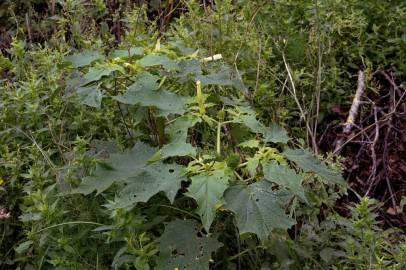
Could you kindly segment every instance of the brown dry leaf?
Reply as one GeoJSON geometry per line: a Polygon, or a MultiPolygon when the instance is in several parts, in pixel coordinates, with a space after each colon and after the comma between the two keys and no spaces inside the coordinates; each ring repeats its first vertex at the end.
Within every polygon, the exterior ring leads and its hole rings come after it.
{"type": "Polygon", "coordinates": [[[386,213],[393,216],[402,213],[402,209],[398,206],[395,207],[397,208],[389,207],[386,212],[386,213]]]}

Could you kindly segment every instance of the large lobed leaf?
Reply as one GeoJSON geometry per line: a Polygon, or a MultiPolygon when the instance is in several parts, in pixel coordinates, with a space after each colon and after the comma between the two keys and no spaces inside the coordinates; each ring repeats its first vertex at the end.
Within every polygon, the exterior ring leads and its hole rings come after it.
{"type": "Polygon", "coordinates": [[[202,217],[202,222],[206,230],[209,231],[211,225],[214,219],[217,208],[220,207],[223,201],[223,194],[228,186],[229,178],[224,172],[224,170],[217,170],[213,172],[208,172],[198,175],[191,177],[191,184],[188,188],[187,195],[195,199],[198,205],[198,214],[202,217]]]}
{"type": "Polygon", "coordinates": [[[175,164],[164,164],[160,162],[150,164],[146,163],[153,154],[155,149],[142,143],[137,143],[132,150],[123,153],[113,155],[103,163],[99,163],[94,174],[88,177],[84,178],[81,184],[75,192],[88,194],[96,190],[98,194],[104,191],[114,183],[121,183],[125,186],[119,193],[116,199],[108,208],[122,208],[133,205],[139,202],[145,202],[154,195],[163,191],[172,203],[181,184],[181,182],[187,180],[183,175],[182,166],[175,164]]]}
{"type": "Polygon", "coordinates": [[[179,72],[174,76],[178,78],[179,78],[181,83],[184,83],[190,79],[194,78],[202,74],[201,64],[198,60],[194,59],[190,59],[192,60],[184,60],[179,63],[179,72]]]}
{"type": "Polygon", "coordinates": [[[88,194],[96,190],[98,194],[104,191],[108,188],[115,182],[122,182],[139,174],[140,173],[140,169],[146,166],[148,158],[152,156],[155,150],[155,149],[143,143],[137,143],[132,149],[119,154],[114,154],[108,159],[97,164],[95,172],[91,176],[85,177],[76,191],[79,193],[88,194]]]}
{"type": "Polygon", "coordinates": [[[306,202],[306,199],[302,185],[303,177],[299,175],[292,169],[285,165],[280,165],[274,161],[272,162],[268,162],[263,164],[263,170],[265,179],[268,181],[274,182],[282,187],[286,188],[306,202]]]}
{"type": "Polygon", "coordinates": [[[261,181],[248,185],[242,182],[236,184],[227,189],[225,193],[226,208],[234,212],[237,224],[240,234],[247,233],[255,233],[262,241],[266,241],[272,230],[276,228],[287,229],[296,223],[291,218],[286,215],[284,210],[281,206],[283,203],[284,199],[281,193],[272,190],[272,184],[266,181],[261,181]]]}
{"type": "Polygon", "coordinates": [[[183,175],[183,167],[176,164],[165,164],[158,162],[141,169],[138,175],[129,178],[125,181],[126,185],[119,193],[117,197],[109,208],[122,208],[133,205],[139,202],[147,202],[151,197],[159,192],[163,192],[172,204],[181,185],[181,181],[186,181],[186,179],[183,175]]]}
{"type": "Polygon", "coordinates": [[[165,90],[158,90],[159,86],[157,82],[159,78],[158,77],[147,72],[143,72],[136,77],[134,82],[123,95],[113,97],[113,99],[125,104],[134,105],[139,105],[147,107],[155,107],[159,109],[159,116],[167,116],[170,114],[181,114],[185,113],[186,98],[165,90]]]}
{"type": "Polygon", "coordinates": [[[147,92],[143,91],[127,91],[123,96],[114,97],[114,99],[122,103],[127,104],[133,105],[138,104],[142,106],[149,107],[155,107],[159,109],[159,116],[167,116],[170,114],[181,114],[185,113],[185,109],[186,99],[183,97],[168,91],[161,90],[147,92]]]}
{"type": "Polygon", "coordinates": [[[73,67],[76,68],[82,67],[86,66],[99,59],[103,59],[104,57],[103,55],[96,51],[92,50],[88,50],[68,56],[65,59],[69,62],[71,62],[73,67]]]}
{"type": "Polygon", "coordinates": [[[288,135],[286,130],[282,127],[274,123],[269,127],[267,127],[257,120],[254,114],[246,114],[248,115],[243,115],[236,121],[243,124],[247,127],[253,132],[258,133],[263,135],[263,138],[264,142],[282,143],[286,144],[289,140],[290,139],[288,135]]]}
{"type": "Polygon", "coordinates": [[[176,61],[173,60],[169,58],[165,55],[146,55],[141,59],[137,61],[137,63],[144,67],[161,66],[165,69],[169,71],[178,70],[179,66],[176,61]]]}
{"type": "Polygon", "coordinates": [[[96,87],[92,86],[88,87],[78,87],[76,91],[79,98],[80,103],[91,107],[100,108],[103,96],[103,95],[100,90],[96,87]]]}
{"type": "Polygon", "coordinates": [[[122,49],[114,50],[111,55],[112,56],[110,57],[132,58],[130,57],[136,56],[140,56],[143,54],[144,50],[142,47],[132,47],[126,50],[122,49]]]}
{"type": "Polygon", "coordinates": [[[213,253],[223,245],[213,237],[200,235],[200,231],[197,226],[196,222],[189,220],[174,220],[166,225],[165,230],[161,237],[158,239],[159,245],[159,255],[157,261],[158,265],[157,269],[166,270],[182,269],[187,270],[208,270],[212,252],[213,253]]]}
{"type": "Polygon", "coordinates": [[[152,74],[148,72],[142,72],[138,74],[137,75],[134,80],[134,83],[128,87],[128,91],[148,91],[157,90],[159,87],[159,76],[152,74]]]}
{"type": "Polygon", "coordinates": [[[327,181],[339,184],[344,184],[345,182],[341,174],[330,169],[329,169],[325,163],[315,158],[312,153],[306,150],[298,149],[286,149],[283,153],[289,160],[297,164],[303,171],[308,172],[312,172],[317,174],[327,181]]]}
{"type": "Polygon", "coordinates": [[[88,71],[84,76],[84,81],[82,85],[84,86],[96,81],[99,81],[102,77],[107,76],[109,76],[112,72],[117,71],[121,71],[119,72],[124,73],[124,69],[121,66],[117,65],[105,65],[103,66],[95,67],[91,67],[88,71]]]}
{"type": "Polygon", "coordinates": [[[222,68],[219,72],[213,73],[206,75],[197,75],[195,79],[201,81],[202,85],[212,85],[227,86],[231,86],[233,85],[233,81],[231,79],[230,69],[222,68]]]}
{"type": "Polygon", "coordinates": [[[196,156],[196,150],[191,144],[186,142],[187,138],[188,129],[194,126],[196,123],[202,121],[197,116],[189,115],[183,115],[175,120],[174,122],[168,125],[166,129],[169,136],[170,140],[169,144],[164,145],[159,152],[160,158],[164,159],[165,158],[175,156],[196,156]]]}

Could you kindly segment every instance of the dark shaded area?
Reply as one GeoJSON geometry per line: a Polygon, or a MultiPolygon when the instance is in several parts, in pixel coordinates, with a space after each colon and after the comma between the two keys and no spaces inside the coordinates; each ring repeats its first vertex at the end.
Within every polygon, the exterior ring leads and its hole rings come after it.
{"type": "MultiPolygon", "coordinates": [[[[381,209],[380,217],[383,223],[388,226],[406,226],[406,216],[400,206],[402,196],[406,196],[406,92],[391,70],[380,70],[373,73],[370,79],[372,87],[364,92],[360,107],[359,116],[350,134],[344,138],[344,143],[341,150],[341,155],[345,158],[343,164],[345,171],[344,175],[351,189],[348,196],[341,199],[337,204],[338,211],[344,215],[348,214],[347,207],[353,201],[358,201],[356,194],[362,196],[366,195],[376,199],[383,203],[385,207],[381,209]]],[[[333,151],[337,142],[342,136],[342,124],[339,124],[328,129],[320,144],[322,150],[326,152],[333,151]]],[[[336,106],[332,110],[341,123],[345,121],[346,111],[336,106]]]]}

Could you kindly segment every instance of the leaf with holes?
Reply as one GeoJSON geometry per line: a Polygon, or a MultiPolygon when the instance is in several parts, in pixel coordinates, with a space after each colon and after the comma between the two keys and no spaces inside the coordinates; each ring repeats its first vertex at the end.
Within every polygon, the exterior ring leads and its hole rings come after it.
{"type": "Polygon", "coordinates": [[[191,197],[195,199],[198,205],[198,209],[197,211],[201,218],[206,231],[209,231],[212,222],[213,222],[217,208],[223,203],[223,194],[228,186],[229,178],[224,172],[224,170],[217,170],[213,172],[208,172],[198,175],[191,177],[191,184],[188,188],[186,195],[191,197]]]}
{"type": "Polygon", "coordinates": [[[266,241],[272,230],[276,228],[287,229],[296,223],[286,215],[281,205],[283,200],[282,196],[277,192],[272,190],[272,184],[266,181],[261,181],[248,185],[242,182],[236,184],[227,189],[224,196],[226,203],[224,207],[234,212],[239,230],[241,234],[246,233],[255,233],[262,241],[266,241]]]}
{"type": "Polygon", "coordinates": [[[95,172],[91,176],[85,177],[79,187],[73,193],[79,193],[88,194],[97,189],[97,195],[109,188],[114,182],[123,182],[132,177],[136,176],[140,173],[142,168],[146,166],[147,160],[155,153],[155,149],[143,143],[137,143],[132,149],[118,154],[112,154],[109,159],[106,160],[97,164],[95,172]]]}
{"type": "Polygon", "coordinates": [[[159,255],[157,261],[158,265],[157,269],[166,270],[182,269],[193,270],[209,270],[209,262],[211,258],[211,254],[223,245],[211,236],[202,235],[195,221],[189,220],[174,220],[166,225],[165,230],[161,237],[158,240],[159,255]]]}
{"type": "Polygon", "coordinates": [[[284,165],[280,165],[274,161],[270,162],[262,163],[263,169],[265,179],[286,188],[299,197],[305,201],[306,199],[302,185],[303,177],[299,175],[292,169],[284,165]]]}
{"type": "Polygon", "coordinates": [[[160,192],[163,192],[172,204],[178,191],[181,186],[181,181],[187,181],[183,173],[182,166],[175,164],[166,164],[159,162],[143,167],[139,173],[139,174],[128,178],[124,180],[125,186],[119,193],[117,197],[109,207],[110,208],[123,208],[134,205],[139,202],[147,202],[151,197],[160,192]]]}
{"type": "Polygon", "coordinates": [[[283,153],[289,160],[297,164],[303,171],[308,172],[312,172],[317,174],[327,181],[332,182],[338,184],[346,184],[341,174],[330,169],[329,169],[325,163],[315,158],[312,153],[306,150],[298,149],[286,149],[283,153]]]}

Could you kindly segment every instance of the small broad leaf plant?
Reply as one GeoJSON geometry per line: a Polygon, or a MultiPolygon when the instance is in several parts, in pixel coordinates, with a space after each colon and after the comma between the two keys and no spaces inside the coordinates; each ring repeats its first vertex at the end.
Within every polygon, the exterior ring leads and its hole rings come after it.
{"type": "MultiPolygon", "coordinates": [[[[239,234],[255,234],[261,242],[266,242],[274,229],[288,230],[296,222],[288,213],[292,200],[299,200],[306,204],[306,193],[302,185],[308,174],[315,174],[324,181],[335,183],[343,183],[341,175],[333,171],[306,150],[288,148],[289,139],[286,130],[277,124],[266,126],[257,120],[255,111],[244,98],[247,90],[242,82],[220,58],[200,58],[198,53],[177,43],[169,43],[163,46],[158,43],[154,48],[135,47],[112,51],[107,57],[94,49],[70,55],[65,59],[72,65],[72,72],[67,81],[67,93],[76,95],[83,105],[103,111],[104,104],[116,104],[126,128],[127,138],[131,147],[120,153],[116,153],[98,162],[93,172],[83,180],[73,193],[90,194],[95,191],[106,198],[105,208],[116,220],[127,213],[136,213],[138,233],[140,243],[155,236],[144,234],[157,224],[166,224],[160,238],[155,237],[157,249],[144,243],[144,248],[132,253],[128,243],[117,253],[113,263],[117,266],[133,260],[140,270],[158,265],[160,269],[208,269],[212,253],[223,245],[210,233],[214,231],[213,224],[220,223],[223,215],[231,215],[239,234]],[[144,212],[145,209],[163,209],[169,211],[144,212]]],[[[107,226],[99,231],[114,231],[114,226],[107,226]]],[[[128,234],[122,241],[128,240],[128,234]]]]}

